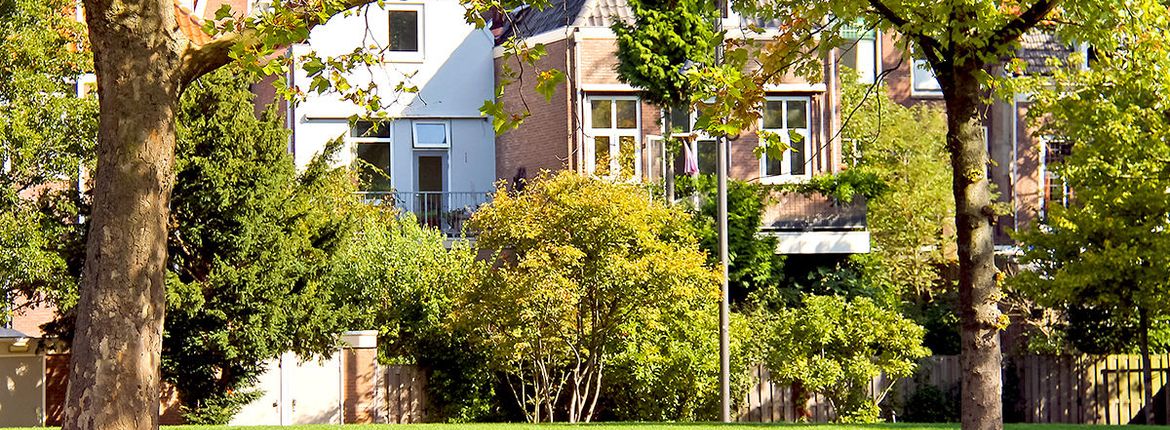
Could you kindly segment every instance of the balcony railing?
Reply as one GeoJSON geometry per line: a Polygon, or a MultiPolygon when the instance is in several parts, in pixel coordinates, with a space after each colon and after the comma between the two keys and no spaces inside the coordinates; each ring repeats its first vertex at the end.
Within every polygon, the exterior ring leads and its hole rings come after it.
{"type": "Polygon", "coordinates": [[[412,213],[420,224],[436,228],[448,236],[454,237],[465,233],[464,228],[465,224],[475,210],[490,201],[491,192],[360,192],[364,201],[370,204],[391,205],[405,213],[412,213]]]}
{"type": "Polygon", "coordinates": [[[866,213],[866,200],[859,195],[851,202],[840,202],[820,194],[808,195],[791,192],[776,192],[769,203],[762,220],[762,229],[766,231],[858,231],[865,230],[867,226],[866,213]]]}

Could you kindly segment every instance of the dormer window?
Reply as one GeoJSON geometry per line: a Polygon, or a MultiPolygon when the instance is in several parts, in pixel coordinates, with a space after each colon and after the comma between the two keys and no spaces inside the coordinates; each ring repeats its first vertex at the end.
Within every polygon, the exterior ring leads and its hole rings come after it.
{"type": "Polygon", "coordinates": [[[390,61],[415,62],[423,61],[423,4],[387,4],[388,20],[388,48],[390,61]]]}

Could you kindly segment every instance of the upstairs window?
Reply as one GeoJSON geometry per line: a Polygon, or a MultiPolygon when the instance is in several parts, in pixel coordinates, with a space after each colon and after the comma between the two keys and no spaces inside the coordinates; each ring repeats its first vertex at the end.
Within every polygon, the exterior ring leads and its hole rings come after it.
{"type": "Polygon", "coordinates": [[[423,4],[387,4],[388,16],[388,49],[391,61],[421,61],[423,57],[423,4]]]}
{"type": "Polygon", "coordinates": [[[778,134],[791,149],[784,151],[782,158],[777,159],[764,155],[761,159],[761,178],[778,178],[808,175],[813,144],[810,140],[809,125],[809,113],[810,99],[806,97],[766,97],[761,122],[761,130],[778,134]],[[793,134],[800,136],[799,142],[792,139],[793,134]]]}
{"type": "Polygon", "coordinates": [[[1065,181],[1051,169],[1056,165],[1063,163],[1072,150],[1072,145],[1063,139],[1047,136],[1042,139],[1043,161],[1042,168],[1043,190],[1044,196],[1043,209],[1047,210],[1054,206],[1068,207],[1072,197],[1072,192],[1065,181]]]}
{"type": "Polygon", "coordinates": [[[350,128],[349,139],[353,149],[353,168],[357,171],[360,182],[361,191],[372,193],[383,193],[392,191],[392,185],[390,177],[391,169],[391,122],[358,121],[350,128]]]}
{"type": "Polygon", "coordinates": [[[858,82],[865,83],[873,83],[878,72],[877,67],[878,52],[877,47],[877,33],[873,30],[866,31],[862,28],[847,25],[841,32],[842,42],[838,47],[840,52],[839,65],[853,70],[858,73],[858,82]]]}
{"type": "Polygon", "coordinates": [[[589,96],[586,101],[585,138],[586,172],[600,177],[630,179],[641,178],[640,119],[639,99],[635,96],[589,96]]]}

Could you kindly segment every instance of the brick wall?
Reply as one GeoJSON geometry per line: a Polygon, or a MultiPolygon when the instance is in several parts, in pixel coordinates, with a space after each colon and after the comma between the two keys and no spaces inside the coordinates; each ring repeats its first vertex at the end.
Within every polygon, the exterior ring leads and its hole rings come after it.
{"type": "Polygon", "coordinates": [[[924,102],[937,104],[941,107],[941,95],[934,95],[912,94],[912,83],[911,68],[913,64],[912,59],[903,51],[897,48],[898,38],[895,34],[884,31],[881,35],[881,70],[886,73],[884,80],[891,98],[897,102],[907,106],[924,102]]]}
{"type": "Polygon", "coordinates": [[[17,311],[12,317],[12,328],[25,334],[31,337],[43,337],[42,325],[53,320],[55,316],[55,307],[46,303],[33,304],[23,297],[17,297],[14,304],[17,311]]]}
{"type": "MultiPolygon", "coordinates": [[[[522,110],[526,103],[531,114],[519,128],[498,135],[496,141],[496,178],[511,180],[522,169],[526,170],[527,177],[533,177],[541,170],[559,170],[572,165],[569,152],[571,117],[568,108],[570,89],[560,84],[550,102],[535,92],[531,67],[526,67],[525,83],[516,82],[506,88],[500,100],[512,111],[522,110]]],[[[547,44],[548,55],[539,61],[540,68],[565,70],[568,42],[564,40],[547,44]]],[[[499,77],[503,59],[496,58],[496,72],[499,77]]],[[[514,70],[519,70],[518,60],[512,59],[508,62],[514,70]]]]}

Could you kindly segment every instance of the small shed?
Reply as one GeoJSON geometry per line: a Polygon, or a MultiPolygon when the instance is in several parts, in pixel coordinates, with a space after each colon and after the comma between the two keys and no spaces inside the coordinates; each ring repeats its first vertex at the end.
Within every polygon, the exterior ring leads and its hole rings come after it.
{"type": "Polygon", "coordinates": [[[44,425],[45,411],[45,357],[38,349],[39,340],[14,329],[0,327],[0,389],[0,427],[31,427],[44,425]]]}

